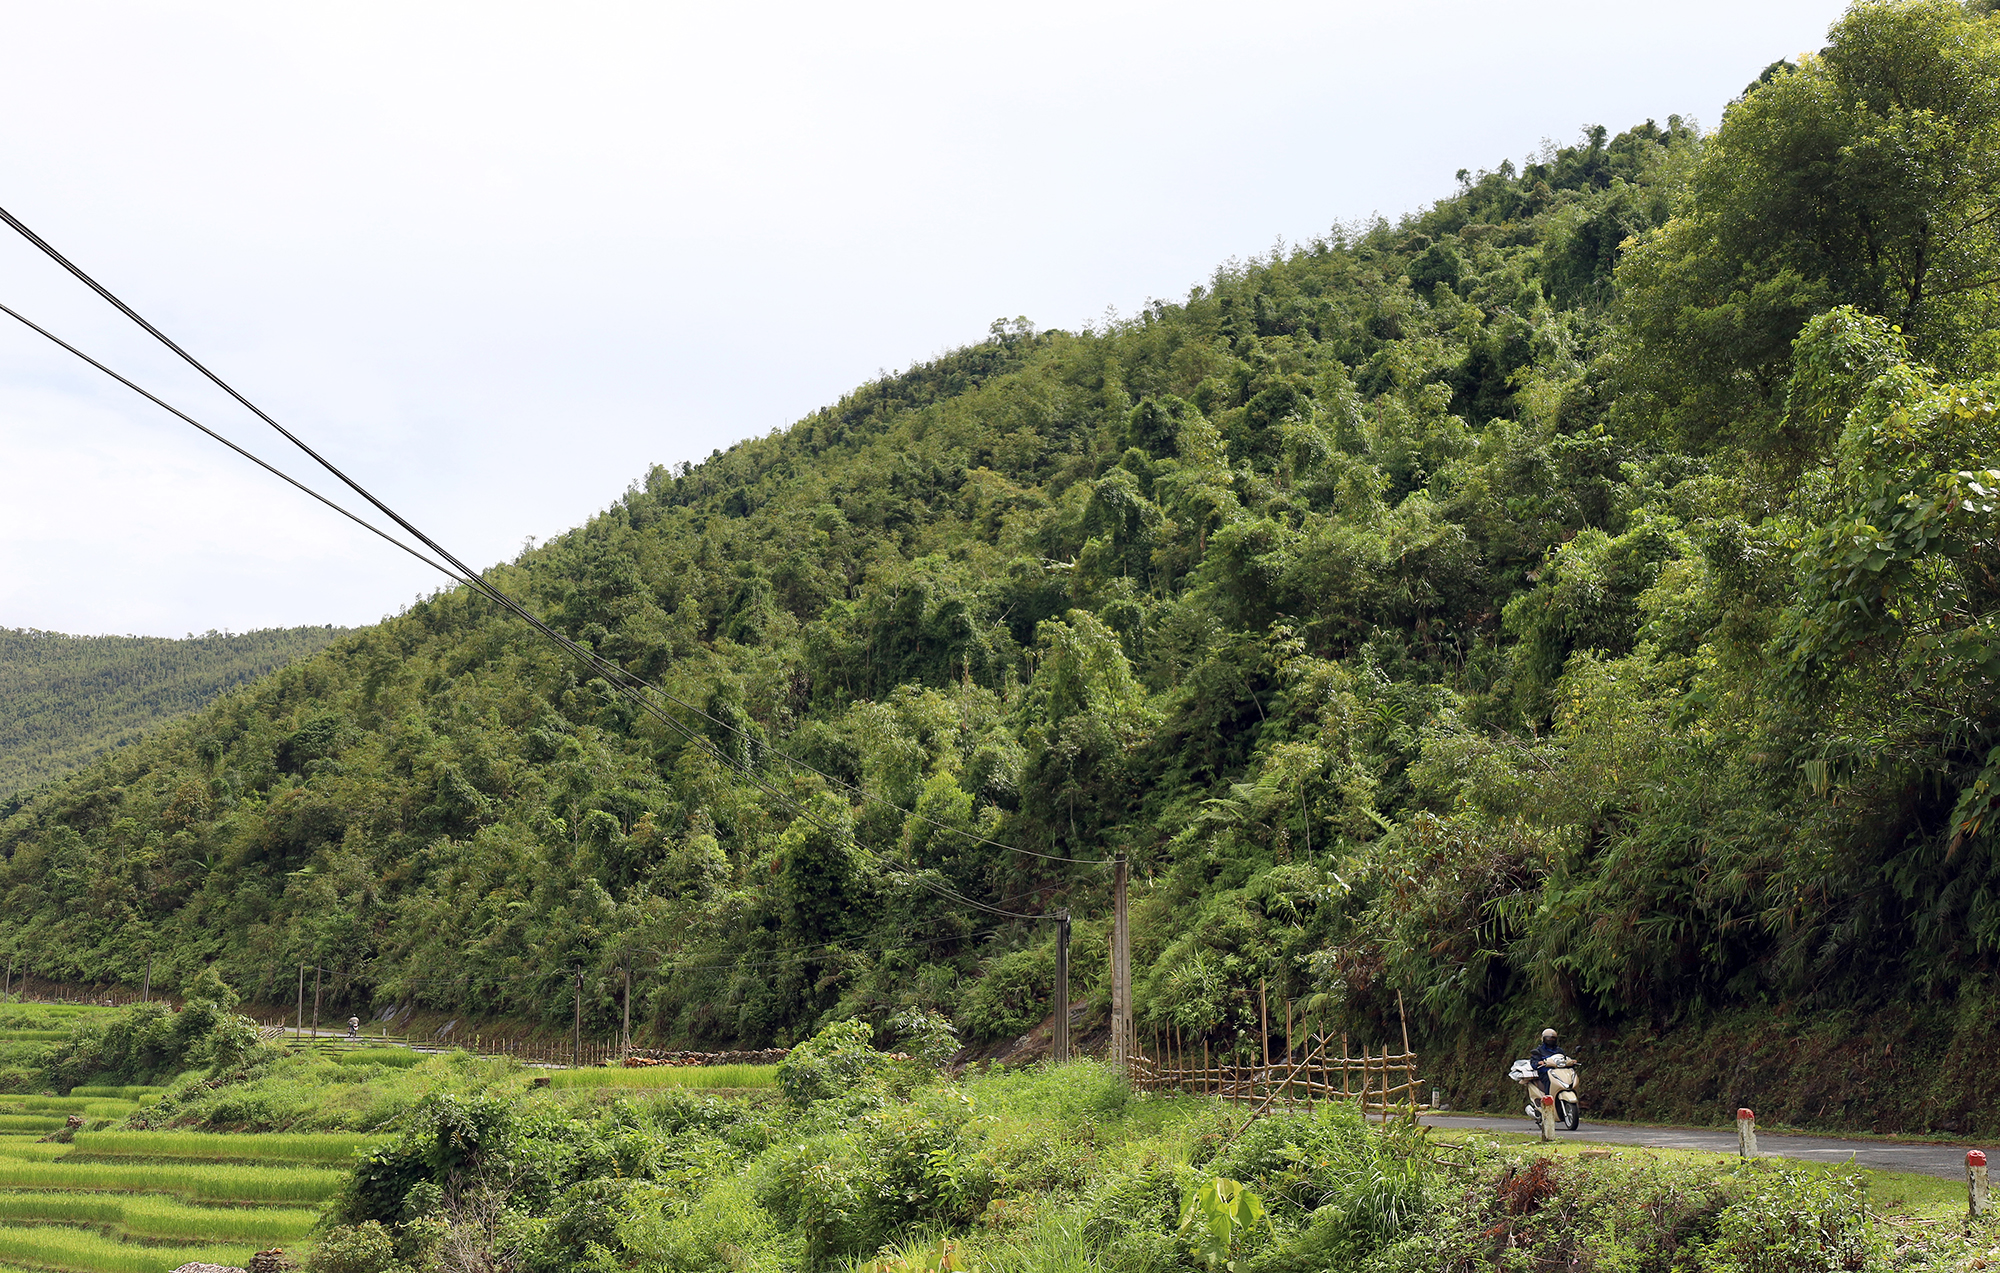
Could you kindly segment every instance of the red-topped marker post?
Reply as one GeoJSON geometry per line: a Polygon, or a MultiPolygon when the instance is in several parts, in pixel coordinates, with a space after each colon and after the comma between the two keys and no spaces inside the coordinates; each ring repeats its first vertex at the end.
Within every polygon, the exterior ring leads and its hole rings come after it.
{"type": "Polygon", "coordinates": [[[1746,1159],[1758,1157],[1758,1153],[1755,1129],[1754,1112],[1745,1106],[1737,1110],[1736,1118],[1739,1141],[1739,1155],[1746,1159]]]}
{"type": "Polygon", "coordinates": [[[1541,1140],[1550,1142],[1554,1139],[1553,1126],[1556,1115],[1553,1095],[1539,1095],[1540,1112],[1539,1127],[1541,1140]]]}
{"type": "Polygon", "coordinates": [[[1986,1154],[1982,1151],[1975,1149],[1966,1154],[1968,1190],[1968,1213],[1970,1217],[1979,1217],[1989,1212],[1988,1173],[1986,1154]]]}

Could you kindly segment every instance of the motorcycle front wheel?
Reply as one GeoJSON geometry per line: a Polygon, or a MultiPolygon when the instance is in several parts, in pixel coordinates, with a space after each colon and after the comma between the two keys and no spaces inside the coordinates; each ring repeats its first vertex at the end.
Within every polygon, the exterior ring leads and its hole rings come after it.
{"type": "Polygon", "coordinates": [[[1573,1132],[1579,1129],[1580,1121],[1580,1106],[1576,1101],[1560,1102],[1562,1106],[1560,1121],[1565,1130],[1573,1132]]]}

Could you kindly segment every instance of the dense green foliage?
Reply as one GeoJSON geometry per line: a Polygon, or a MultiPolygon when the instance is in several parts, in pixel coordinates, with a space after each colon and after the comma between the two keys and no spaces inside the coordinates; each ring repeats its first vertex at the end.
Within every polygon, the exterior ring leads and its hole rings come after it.
{"type": "Polygon", "coordinates": [[[113,748],[134,742],[150,729],[201,709],[224,693],[324,648],[344,631],[333,627],[303,627],[174,639],[122,636],[70,636],[33,630],[0,629],[0,800],[82,767],[113,748]]]}
{"type": "Polygon", "coordinates": [[[685,1093],[587,1104],[556,1095],[442,1095],[415,1106],[396,1141],[371,1151],[356,1168],[308,1267],[316,1273],[390,1273],[431,1268],[510,1267],[523,1272],[626,1269],[680,1273],[735,1269],[908,1273],[946,1269],[1018,1273],[1284,1273],[1551,1268],[1796,1271],[1960,1268],[1991,1245],[1990,1224],[1971,1242],[1949,1227],[1892,1234],[1859,1174],[1712,1158],[1683,1163],[1646,1155],[1600,1164],[1478,1144],[1444,1153],[1407,1127],[1369,1127],[1342,1101],[1245,1122],[1242,1110],[1186,1097],[1133,1096],[1111,1068],[1082,1064],[916,1085],[898,1099],[875,1088],[803,1102],[720,1100],[685,1093]]]}
{"type": "Polygon", "coordinates": [[[1650,123],[1463,178],[1460,193],[1405,221],[1362,226],[1222,270],[1185,298],[1081,334],[996,323],[991,340],[868,386],[786,430],[647,478],[591,523],[491,573],[567,633],[670,693],[667,726],[468,593],[440,594],[46,790],[0,825],[0,951],[50,976],[136,981],[150,953],[184,973],[212,961],[254,998],[289,997],[299,963],[322,966],[335,1010],[396,1001],[567,1023],[579,972],[588,1029],[612,1030],[624,968],[635,967],[635,1028],[656,1038],[794,1042],[831,1020],[937,1008],[979,1038],[1012,1035],[1047,1013],[1051,926],[998,914],[1076,914],[1079,993],[1102,992],[1106,858],[1133,859],[1139,1029],[1248,1050],[1260,977],[1322,1022],[1381,1038],[1404,1000],[1419,1037],[1457,1041],[1559,1018],[1605,1029],[1670,1025],[1741,1004],[1958,1003],[1990,982],[2000,944],[2000,769],[1995,282],[2000,276],[2000,20],[1948,0],[1857,4],[1819,55],[1768,72],[1710,135],[1650,123]]]}

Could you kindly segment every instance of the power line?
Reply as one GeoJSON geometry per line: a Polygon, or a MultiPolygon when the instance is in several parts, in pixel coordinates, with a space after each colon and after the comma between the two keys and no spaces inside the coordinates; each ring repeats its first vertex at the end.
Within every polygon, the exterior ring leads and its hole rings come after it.
{"type": "MultiPolygon", "coordinates": [[[[605,676],[608,682],[622,689],[636,684],[717,726],[753,742],[749,732],[713,716],[618,665],[611,664],[549,626],[373,494],[193,356],[7,210],[0,207],[1,220],[303,452],[455,569],[456,574],[431,561],[434,567],[514,613],[605,676]]],[[[1105,859],[1085,859],[1041,852],[996,841],[973,831],[947,824],[834,776],[773,747],[773,755],[867,801],[879,803],[936,828],[978,844],[1048,861],[1103,867],[1105,859]]]]}
{"type": "Polygon", "coordinates": [[[452,572],[369,521],[359,516],[195,419],[4,304],[0,304],[0,311],[74,356],[190,425],[212,439],[423,563],[449,576],[452,572]]]}

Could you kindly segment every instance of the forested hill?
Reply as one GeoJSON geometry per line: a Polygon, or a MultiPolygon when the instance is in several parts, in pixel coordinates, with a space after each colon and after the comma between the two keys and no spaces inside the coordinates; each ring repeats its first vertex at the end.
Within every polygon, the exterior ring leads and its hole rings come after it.
{"type": "Polygon", "coordinates": [[[451,592],[360,632],[38,796],[0,828],[0,948],[45,974],[138,981],[151,951],[187,975],[210,960],[248,995],[291,995],[300,962],[318,964],[338,1006],[404,1002],[566,1021],[580,972],[589,1031],[610,1032],[628,962],[641,1033],[680,1040],[792,1041],[832,1016],[938,1006],[977,1039],[1014,1035],[1047,1012],[1053,929],[1034,917],[1073,912],[1078,994],[1102,993],[1106,858],[1132,857],[1139,1025],[1228,1051],[1253,1038],[1258,986],[1363,1039],[1393,1033],[1399,995],[1425,1044],[1516,1036],[1527,1026],[1673,1030],[1746,1004],[1794,1015],[1896,1001],[1979,1030],[2000,936],[1992,813],[2000,803],[1996,282],[2000,269],[2000,22],[1948,0],[1856,6],[1816,56],[1764,72],[1709,136],[1669,118],[1472,174],[1428,211],[1270,253],[1097,331],[1036,331],[1023,321],[694,467],[655,470],[591,523],[491,573],[564,631],[671,693],[670,728],[481,601],[451,592]]]}
{"type": "Polygon", "coordinates": [[[344,631],[334,627],[303,627],[172,639],[124,636],[73,636],[30,629],[0,629],[0,800],[83,766],[162,723],[192,713],[226,692],[324,648],[344,631]]]}

